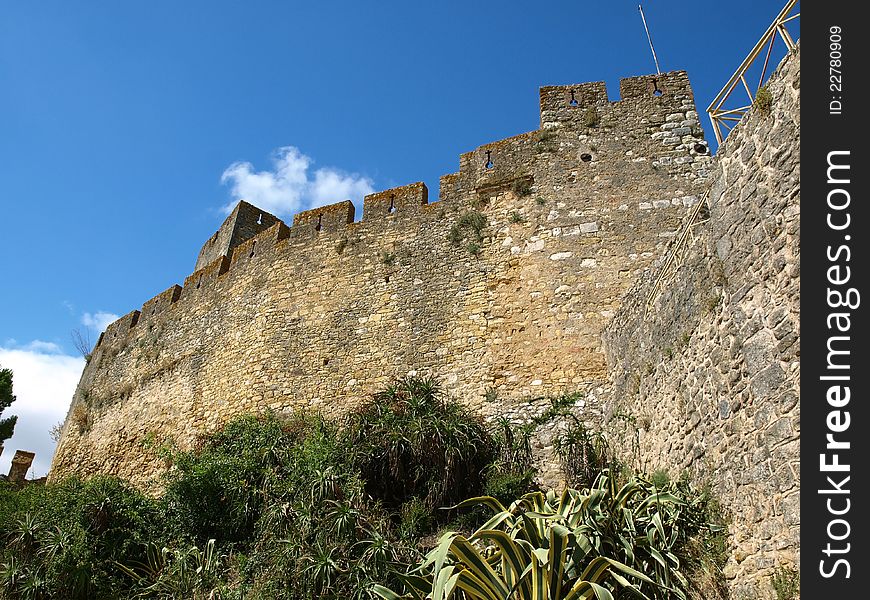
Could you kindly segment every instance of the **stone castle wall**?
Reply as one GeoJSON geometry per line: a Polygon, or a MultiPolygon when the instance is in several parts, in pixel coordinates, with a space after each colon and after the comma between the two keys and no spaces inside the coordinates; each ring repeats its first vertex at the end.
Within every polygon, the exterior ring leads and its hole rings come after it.
{"type": "Polygon", "coordinates": [[[605,411],[611,432],[623,432],[618,438],[624,454],[634,455],[644,471],[668,470],[674,478],[687,470],[696,480],[711,483],[715,496],[730,514],[731,557],[724,569],[734,598],[774,598],[769,580],[776,565],[793,566],[799,562],[800,312],[800,167],[799,163],[800,61],[799,51],[787,57],[767,85],[774,99],[769,115],[754,109],[730,135],[718,153],[707,202],[710,214],[700,211],[683,245],[677,244],[637,283],[606,330],[604,337],[612,387],[605,411]]]}
{"type": "Polygon", "coordinates": [[[354,206],[348,201],[299,213],[291,226],[242,202],[200,252],[194,274],[109,326],[94,351],[75,394],[53,462],[51,477],[111,472],[147,489],[164,469],[163,461],[142,446],[169,441],[184,449],[238,413],[314,409],[338,416],[395,378],[412,372],[435,375],[449,394],[485,416],[520,413],[536,397],[582,389],[607,379],[600,334],[636,278],[660,255],[704,189],[711,162],[685,72],[622,80],[622,100],[609,103],[603,83],[541,88],[541,129],[474,149],[460,157],[460,171],[441,178],[440,202],[429,203],[424,184],[415,184],[367,196],[361,221],[354,222],[354,206]],[[487,389],[498,391],[498,402],[486,402],[487,389]]]}

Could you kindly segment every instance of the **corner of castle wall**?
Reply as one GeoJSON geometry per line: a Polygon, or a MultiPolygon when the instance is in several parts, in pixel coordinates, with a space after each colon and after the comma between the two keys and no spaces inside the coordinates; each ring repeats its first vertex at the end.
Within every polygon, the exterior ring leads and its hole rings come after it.
{"type": "Polygon", "coordinates": [[[194,271],[198,271],[214,261],[223,255],[230,255],[235,247],[274,225],[281,222],[279,218],[241,199],[237,204],[218,230],[204,244],[201,249],[196,262],[194,271]]]}
{"type": "Polygon", "coordinates": [[[275,224],[254,237],[236,246],[233,250],[229,261],[228,270],[234,269],[237,265],[243,262],[274,255],[278,242],[291,236],[291,230],[282,222],[278,220],[275,224]]]}

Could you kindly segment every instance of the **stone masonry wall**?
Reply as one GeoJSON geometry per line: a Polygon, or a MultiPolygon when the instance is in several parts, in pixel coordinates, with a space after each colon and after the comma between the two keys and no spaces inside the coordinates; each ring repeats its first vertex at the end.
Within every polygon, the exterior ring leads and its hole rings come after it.
{"type": "Polygon", "coordinates": [[[603,335],[612,386],[605,410],[608,426],[624,453],[633,455],[644,471],[668,470],[674,478],[687,470],[696,480],[710,483],[716,496],[729,513],[731,556],[725,569],[733,598],[774,598],[769,578],[777,564],[796,566],[799,560],[799,438],[800,434],[799,259],[800,189],[799,152],[800,62],[799,49],[785,59],[767,85],[774,99],[769,114],[754,108],[720,147],[707,201],[710,211],[701,211],[689,229],[686,245],[675,244],[635,286],[603,335]],[[668,266],[666,259],[672,252],[676,260],[668,266]]]}
{"type": "Polygon", "coordinates": [[[705,186],[711,164],[686,74],[678,72],[623,80],[621,101],[608,103],[603,83],[541,88],[541,129],[480,147],[461,156],[459,172],[442,177],[440,202],[429,204],[425,186],[419,183],[367,196],[361,221],[353,222],[354,206],[347,201],[297,214],[291,227],[243,203],[204,247],[193,274],[109,326],[94,351],[75,394],[53,462],[51,477],[111,472],[149,489],[165,467],[150,446],[170,442],[185,449],[238,413],[314,409],[339,416],[397,377],[413,373],[434,375],[450,395],[486,417],[536,410],[542,396],[588,388],[606,377],[600,334],[635,279],[660,255],[705,186]],[[498,402],[486,402],[487,389],[498,391],[498,402]],[[226,255],[214,253],[226,243],[226,255]]]}

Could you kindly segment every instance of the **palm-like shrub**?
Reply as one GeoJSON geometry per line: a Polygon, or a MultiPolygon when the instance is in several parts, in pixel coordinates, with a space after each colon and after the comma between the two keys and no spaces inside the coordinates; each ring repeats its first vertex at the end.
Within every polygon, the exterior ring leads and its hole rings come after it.
{"type": "Polygon", "coordinates": [[[0,548],[0,598],[35,598],[103,599],[124,597],[129,587],[129,581],[116,567],[116,562],[132,562],[144,559],[143,545],[159,527],[159,516],[154,502],[118,479],[107,477],[96,477],[86,482],[70,479],[46,488],[27,490],[20,499],[21,504],[9,503],[10,522],[0,529],[0,540],[6,544],[0,548]]]}
{"type": "Polygon", "coordinates": [[[367,492],[390,508],[397,508],[412,498],[419,498],[431,509],[453,503],[470,494],[480,493],[486,467],[493,461],[495,449],[492,439],[481,422],[459,405],[447,402],[437,383],[431,379],[409,377],[399,381],[374,396],[373,401],[353,415],[348,428],[351,446],[355,448],[367,492]]]}
{"type": "Polygon", "coordinates": [[[620,486],[604,471],[593,487],[585,490],[567,489],[559,496],[554,491],[529,493],[507,507],[490,497],[478,497],[462,502],[460,506],[484,504],[494,510],[495,515],[468,538],[455,533],[445,534],[423,562],[404,576],[405,594],[400,595],[381,585],[372,589],[385,600],[408,599],[504,600],[525,599],[570,600],[588,598],[611,600],[617,590],[627,591],[635,597],[657,599],[686,598],[687,580],[682,571],[681,551],[689,538],[705,525],[690,515],[697,507],[676,494],[677,488],[660,491],[643,479],[633,479],[620,486]]]}

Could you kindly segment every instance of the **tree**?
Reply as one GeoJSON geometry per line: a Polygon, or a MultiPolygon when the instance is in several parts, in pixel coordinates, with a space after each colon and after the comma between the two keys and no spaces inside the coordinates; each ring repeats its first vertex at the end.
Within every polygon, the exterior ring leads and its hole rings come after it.
{"type": "MultiPolygon", "coordinates": [[[[2,418],[3,411],[11,405],[16,399],[12,392],[12,371],[9,369],[0,369],[0,416],[2,418]]],[[[17,420],[17,416],[12,416],[4,419],[0,418],[0,446],[6,440],[12,437],[13,430],[17,420]]]]}

